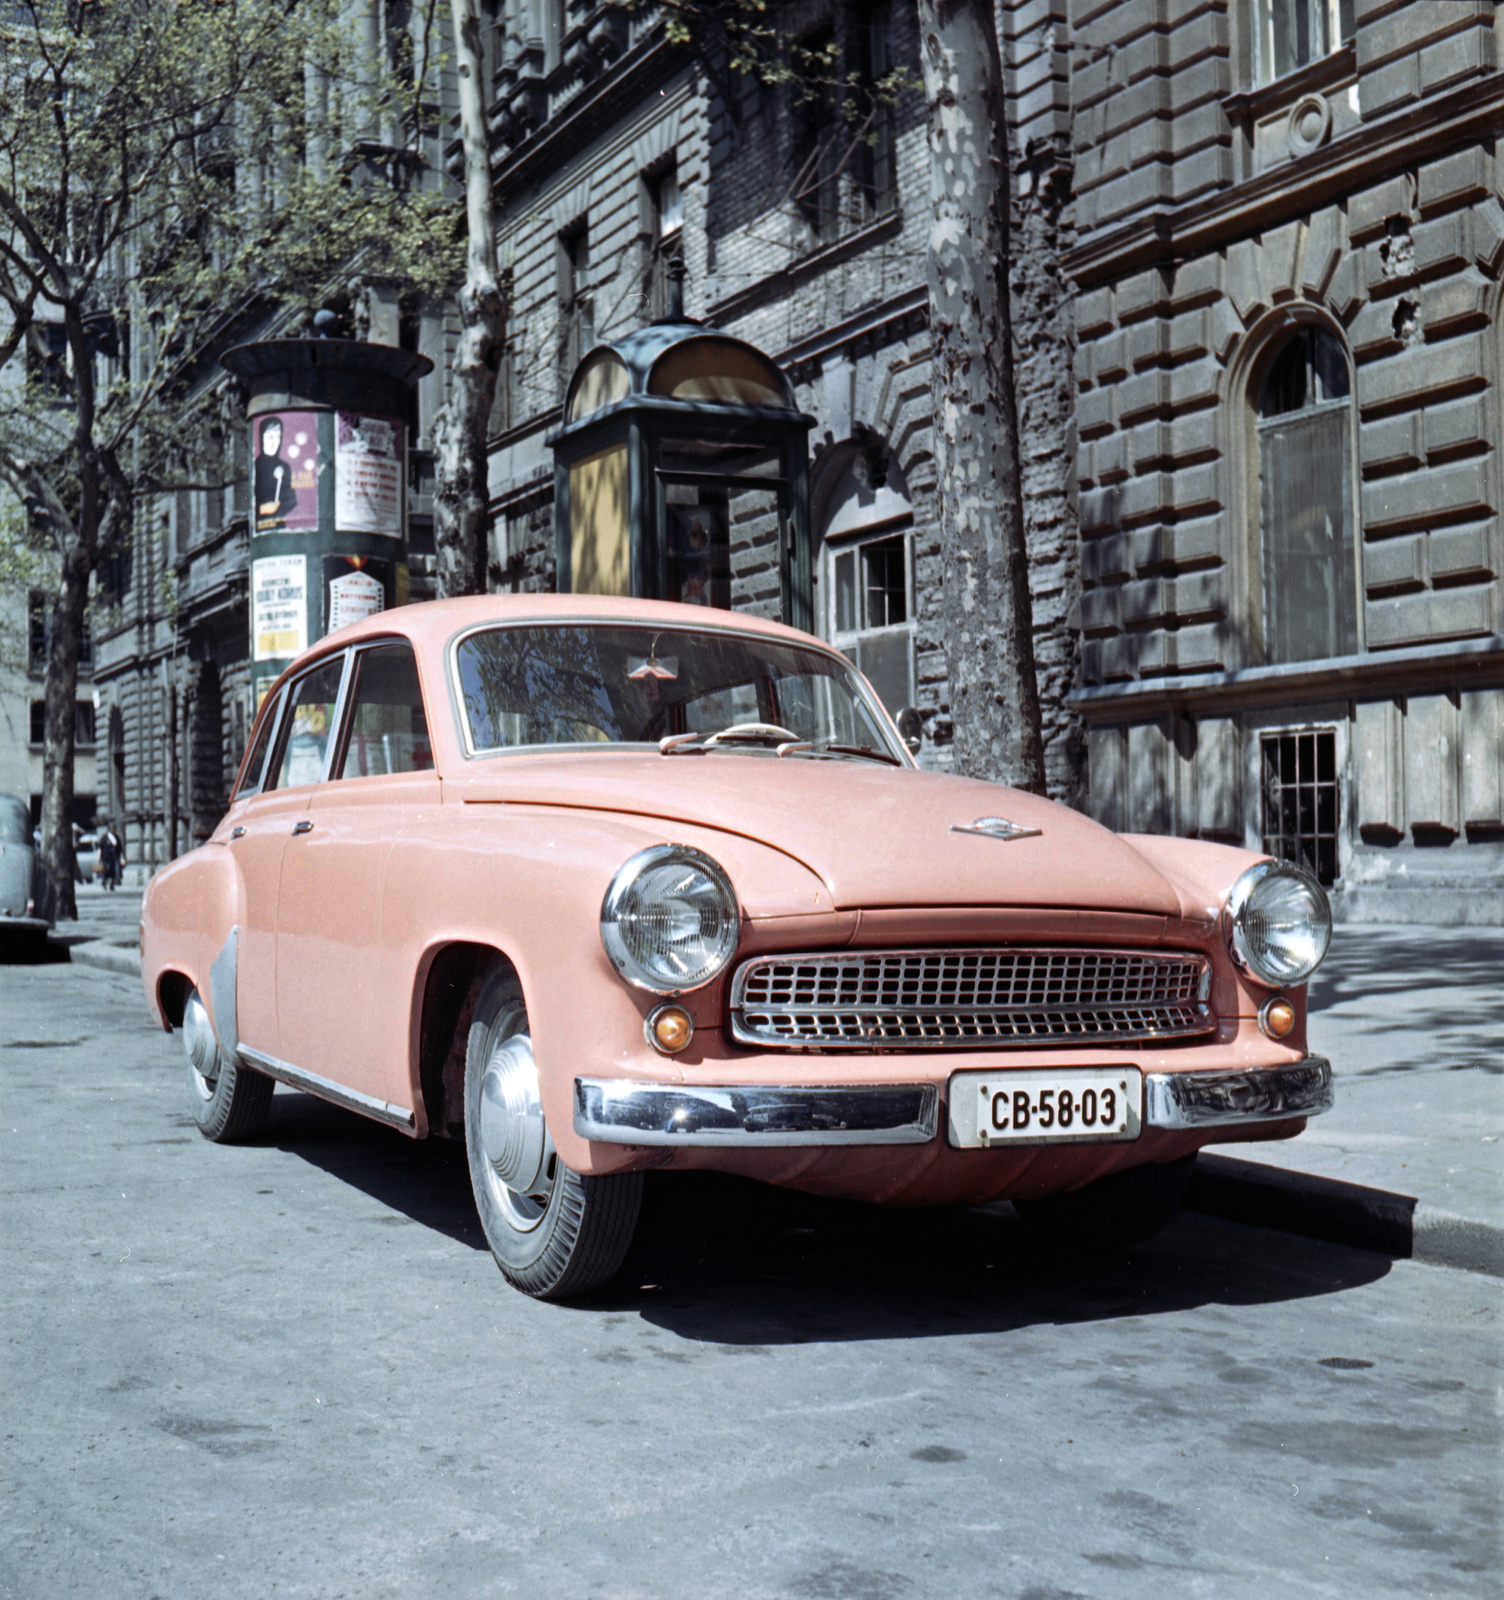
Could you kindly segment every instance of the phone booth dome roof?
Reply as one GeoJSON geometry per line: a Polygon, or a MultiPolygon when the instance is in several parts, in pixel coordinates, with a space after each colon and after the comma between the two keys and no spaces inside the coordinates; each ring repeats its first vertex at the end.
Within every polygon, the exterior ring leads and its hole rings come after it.
{"type": "Polygon", "coordinates": [[[618,340],[597,344],[581,361],[570,382],[563,411],[566,428],[625,400],[680,401],[690,408],[706,404],[797,412],[792,386],[785,373],[757,347],[698,322],[676,321],[650,324],[618,340]]]}

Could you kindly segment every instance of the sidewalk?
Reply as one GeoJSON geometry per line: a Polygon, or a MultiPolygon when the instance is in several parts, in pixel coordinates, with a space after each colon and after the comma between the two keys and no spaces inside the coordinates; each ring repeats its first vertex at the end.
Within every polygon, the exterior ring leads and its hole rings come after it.
{"type": "Polygon", "coordinates": [[[1336,1106],[1289,1143],[1222,1147],[1201,1158],[1192,1207],[1255,1222],[1260,1212],[1285,1229],[1504,1276],[1504,929],[1348,925],[1336,928],[1330,953],[1312,985],[1309,1048],[1332,1060],[1336,1106]],[[1292,1171],[1335,1182],[1294,1184],[1278,1175],[1292,1171]]]}
{"type": "MultiPolygon", "coordinates": [[[[1193,1210],[1396,1255],[1504,1276],[1504,929],[1346,925],[1336,928],[1330,953],[1312,986],[1309,1048],[1332,1061],[1337,1104],[1294,1141],[1212,1147],[1202,1156],[1187,1204],[1193,1210]]],[[[78,922],[60,924],[53,937],[76,961],[139,976],[137,937],[141,890],[78,887],[78,922]]]]}
{"type": "Polygon", "coordinates": [[[110,892],[97,882],[75,885],[78,916],[77,921],[60,921],[52,932],[51,943],[67,947],[72,962],[102,968],[126,975],[139,977],[140,967],[138,926],[143,891],[138,888],[123,887],[110,892]]]}

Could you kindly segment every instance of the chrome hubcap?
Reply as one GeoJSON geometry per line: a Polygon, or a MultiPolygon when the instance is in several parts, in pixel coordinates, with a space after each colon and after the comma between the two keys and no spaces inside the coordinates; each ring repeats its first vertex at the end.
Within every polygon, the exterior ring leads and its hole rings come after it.
{"type": "Polygon", "coordinates": [[[183,1033],[192,1086],[203,1100],[213,1099],[219,1073],[219,1054],[217,1042],[205,1006],[195,990],[190,995],[184,1009],[183,1033]]]}
{"type": "Polygon", "coordinates": [[[543,1113],[530,1037],[526,1032],[516,1032],[497,1041],[482,1076],[479,1112],[479,1141],[490,1198],[514,1228],[528,1232],[542,1222],[554,1184],[555,1154],[543,1113]]]}

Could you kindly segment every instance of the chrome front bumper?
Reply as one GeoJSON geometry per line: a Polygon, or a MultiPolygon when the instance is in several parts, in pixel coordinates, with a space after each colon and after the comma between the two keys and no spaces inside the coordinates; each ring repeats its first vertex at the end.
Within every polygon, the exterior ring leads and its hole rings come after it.
{"type": "Polygon", "coordinates": [[[574,1131],[589,1140],[639,1145],[752,1146],[756,1147],[921,1144],[933,1139],[938,1129],[939,1091],[934,1084],[836,1086],[832,1087],[748,1086],[697,1087],[581,1078],[575,1080],[574,1131]]]}
{"type": "MultiPolygon", "coordinates": [[[[607,1079],[575,1079],[574,1132],[592,1141],[649,1146],[763,1147],[921,1144],[935,1137],[939,1127],[939,1090],[935,1084],[832,1086],[686,1086],[607,1079]]],[[[1309,1056],[1301,1062],[1277,1068],[1226,1072],[1153,1073],[1144,1075],[1144,1126],[1181,1131],[1279,1121],[1318,1114],[1332,1106],[1331,1067],[1325,1058],[1309,1056]]]]}
{"type": "Polygon", "coordinates": [[[1315,1115],[1330,1109],[1333,1103],[1331,1068],[1327,1058],[1308,1055],[1303,1061],[1276,1068],[1176,1074],[1148,1074],[1145,1079],[1145,1125],[1167,1129],[1184,1130],[1274,1122],[1315,1115]]]}

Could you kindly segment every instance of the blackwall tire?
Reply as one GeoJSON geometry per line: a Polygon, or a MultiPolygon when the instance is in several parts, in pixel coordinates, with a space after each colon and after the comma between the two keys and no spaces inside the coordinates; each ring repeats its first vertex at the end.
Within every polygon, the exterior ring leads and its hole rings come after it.
{"type": "Polygon", "coordinates": [[[498,964],[482,977],[472,1012],[465,1069],[465,1138],[473,1191],[483,1231],[500,1270],[513,1286],[536,1299],[560,1299],[589,1294],[614,1277],[630,1247],[641,1208],[643,1177],[637,1173],[594,1177],[573,1173],[558,1156],[543,1120],[523,993],[510,969],[498,964]]]}
{"type": "Polygon", "coordinates": [[[255,1137],[265,1124],[275,1086],[272,1079],[240,1063],[230,1061],[218,1044],[197,989],[193,989],[185,1002],[183,1030],[187,1061],[190,1108],[202,1135],[214,1142],[235,1143],[255,1137]]]}
{"type": "Polygon", "coordinates": [[[1027,1224],[1053,1245],[1077,1255],[1119,1250],[1147,1239],[1168,1221],[1183,1200],[1197,1160],[1194,1154],[1166,1164],[1145,1165],[1113,1173],[1072,1192],[1012,1202],[1027,1224]]]}

